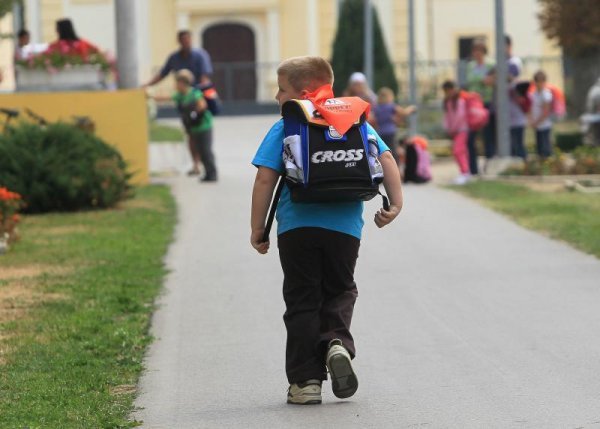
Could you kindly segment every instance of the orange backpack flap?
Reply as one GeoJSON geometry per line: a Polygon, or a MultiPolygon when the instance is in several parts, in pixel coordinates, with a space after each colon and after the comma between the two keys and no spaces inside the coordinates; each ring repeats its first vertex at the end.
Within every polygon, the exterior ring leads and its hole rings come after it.
{"type": "MultiPolygon", "coordinates": [[[[555,85],[551,84],[546,84],[546,88],[552,93],[552,113],[553,117],[557,120],[563,119],[566,115],[566,100],[565,95],[562,89],[555,85]]],[[[532,83],[529,89],[529,94],[532,95],[535,93],[536,89],[535,84],[532,83]]]]}

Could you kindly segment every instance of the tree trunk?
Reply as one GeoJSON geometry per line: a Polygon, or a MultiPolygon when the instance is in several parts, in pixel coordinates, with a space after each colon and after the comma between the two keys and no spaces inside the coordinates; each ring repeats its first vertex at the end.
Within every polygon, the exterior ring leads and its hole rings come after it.
{"type": "Polygon", "coordinates": [[[600,49],[577,56],[567,54],[568,96],[569,117],[577,117],[582,114],[585,110],[586,99],[589,88],[600,78],[600,49]]]}

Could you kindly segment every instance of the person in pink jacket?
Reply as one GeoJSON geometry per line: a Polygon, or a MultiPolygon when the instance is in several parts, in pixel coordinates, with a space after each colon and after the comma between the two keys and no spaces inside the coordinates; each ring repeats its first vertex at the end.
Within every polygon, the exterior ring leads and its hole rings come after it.
{"type": "Polygon", "coordinates": [[[467,145],[469,130],[467,116],[467,104],[465,99],[461,96],[460,91],[455,82],[450,80],[443,83],[442,88],[444,92],[444,127],[446,131],[453,140],[452,151],[459,168],[460,174],[454,181],[455,184],[462,185],[466,184],[471,178],[469,171],[468,147],[467,145]]]}

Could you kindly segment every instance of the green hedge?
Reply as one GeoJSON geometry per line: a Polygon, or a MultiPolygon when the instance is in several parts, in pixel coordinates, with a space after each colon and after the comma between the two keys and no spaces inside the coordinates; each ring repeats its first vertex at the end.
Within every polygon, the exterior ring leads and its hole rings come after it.
{"type": "Polygon", "coordinates": [[[127,195],[129,188],[128,182],[131,176],[127,171],[126,163],[118,151],[97,137],[71,125],[58,123],[43,127],[26,123],[22,123],[0,136],[0,184],[22,195],[26,204],[25,212],[38,213],[54,211],[71,211],[94,208],[104,208],[113,206],[127,195]]]}
{"type": "Polygon", "coordinates": [[[556,133],[555,136],[556,146],[563,152],[572,152],[578,147],[583,145],[583,134],[580,132],[566,132],[562,133],[556,133]]]}

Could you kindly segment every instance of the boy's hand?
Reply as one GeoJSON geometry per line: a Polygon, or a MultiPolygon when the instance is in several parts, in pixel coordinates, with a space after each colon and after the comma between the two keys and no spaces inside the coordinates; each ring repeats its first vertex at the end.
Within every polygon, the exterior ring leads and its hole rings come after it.
{"type": "Polygon", "coordinates": [[[270,242],[264,242],[262,241],[264,233],[264,228],[259,230],[252,231],[250,240],[252,246],[258,253],[262,254],[266,254],[269,250],[270,242]]]}
{"type": "Polygon", "coordinates": [[[382,228],[390,223],[397,217],[400,212],[399,206],[391,205],[389,210],[380,209],[375,215],[374,220],[375,224],[380,228],[382,228]]]}

